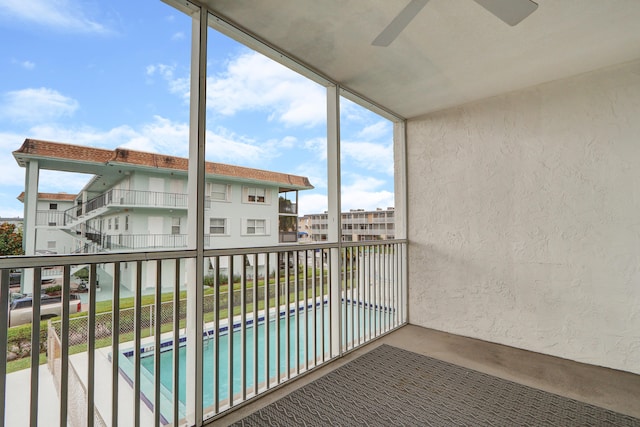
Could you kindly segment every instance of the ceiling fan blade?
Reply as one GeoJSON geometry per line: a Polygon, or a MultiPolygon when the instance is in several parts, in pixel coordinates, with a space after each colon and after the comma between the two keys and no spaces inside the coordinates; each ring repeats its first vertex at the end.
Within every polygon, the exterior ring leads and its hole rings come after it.
{"type": "Polygon", "coordinates": [[[414,18],[427,3],[430,0],[412,0],[373,41],[371,45],[384,47],[389,46],[414,18]]]}
{"type": "Polygon", "coordinates": [[[506,23],[512,26],[516,25],[527,17],[537,9],[538,4],[531,0],[473,0],[494,15],[506,23]]]}

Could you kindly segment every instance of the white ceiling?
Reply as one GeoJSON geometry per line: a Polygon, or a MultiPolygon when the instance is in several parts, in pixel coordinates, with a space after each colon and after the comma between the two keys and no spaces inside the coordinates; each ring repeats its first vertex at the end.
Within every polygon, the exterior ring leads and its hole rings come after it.
{"type": "Polygon", "coordinates": [[[424,8],[389,47],[372,47],[371,42],[407,4],[410,0],[206,0],[207,4],[219,15],[345,86],[405,118],[411,118],[442,109],[549,81],[640,58],[640,0],[537,0],[538,9],[518,25],[511,28],[472,0],[430,0],[424,8]]]}

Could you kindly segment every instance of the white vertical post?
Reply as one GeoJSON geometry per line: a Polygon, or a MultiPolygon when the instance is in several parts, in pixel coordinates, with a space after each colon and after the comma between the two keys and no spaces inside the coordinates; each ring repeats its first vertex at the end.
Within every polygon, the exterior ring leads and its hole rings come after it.
{"type": "Polygon", "coordinates": [[[396,121],[393,126],[394,152],[394,183],[395,203],[394,214],[395,222],[394,226],[396,239],[406,239],[407,235],[407,185],[406,154],[406,121],[396,121]]]}
{"type": "Polygon", "coordinates": [[[201,8],[198,16],[193,15],[192,28],[191,76],[190,107],[190,128],[188,178],[188,199],[187,242],[190,249],[196,248],[197,252],[196,259],[186,259],[187,301],[187,367],[186,404],[187,420],[189,425],[202,425],[203,415],[203,380],[202,376],[203,328],[203,320],[204,232],[204,185],[205,163],[205,129],[207,37],[207,9],[201,8]]]}
{"type": "MultiPolygon", "coordinates": [[[[407,203],[408,199],[407,180],[406,135],[406,121],[396,121],[394,124],[394,160],[395,210],[394,214],[395,222],[395,239],[407,239],[408,210],[407,203]]],[[[409,319],[408,302],[409,294],[407,252],[409,245],[407,244],[402,251],[402,246],[398,245],[395,250],[401,250],[401,257],[398,258],[398,275],[399,281],[396,285],[400,292],[401,298],[398,303],[403,314],[400,321],[403,323],[409,319]]]]}
{"type": "Polygon", "coordinates": [[[341,285],[341,264],[340,260],[341,244],[341,225],[340,160],[340,104],[339,85],[327,87],[327,156],[328,178],[328,223],[327,227],[328,241],[337,243],[339,247],[330,249],[331,262],[328,262],[332,269],[329,273],[331,290],[330,294],[332,298],[330,302],[331,311],[330,316],[332,330],[330,348],[331,357],[338,356],[340,352],[340,334],[341,330],[340,319],[341,285]]]}
{"type": "MultiPolygon", "coordinates": [[[[36,239],[37,233],[36,229],[37,219],[37,201],[39,181],[39,164],[37,160],[32,160],[26,163],[25,180],[24,211],[23,242],[23,248],[26,255],[35,255],[36,247],[36,239]]],[[[24,269],[22,278],[21,289],[21,293],[32,293],[34,273],[32,268],[24,269]]]]}

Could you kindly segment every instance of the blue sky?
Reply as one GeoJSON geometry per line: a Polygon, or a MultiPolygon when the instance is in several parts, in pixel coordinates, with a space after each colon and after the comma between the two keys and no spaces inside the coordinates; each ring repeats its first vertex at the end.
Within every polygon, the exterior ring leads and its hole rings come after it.
{"type": "MultiPolygon", "coordinates": [[[[0,153],[3,179],[0,183],[0,217],[22,216],[22,205],[16,198],[24,188],[24,169],[18,167],[11,154],[27,137],[110,149],[122,147],[186,157],[188,148],[190,41],[191,23],[187,16],[160,1],[84,0],[0,0],[0,153]]],[[[215,31],[209,30],[207,105],[207,160],[309,176],[315,189],[300,194],[300,214],[326,211],[326,120],[325,89],[215,31]]],[[[392,123],[348,101],[342,102],[342,210],[358,208],[371,209],[393,206],[392,123]]],[[[78,192],[88,180],[87,176],[41,171],[40,192],[78,192]]]]}

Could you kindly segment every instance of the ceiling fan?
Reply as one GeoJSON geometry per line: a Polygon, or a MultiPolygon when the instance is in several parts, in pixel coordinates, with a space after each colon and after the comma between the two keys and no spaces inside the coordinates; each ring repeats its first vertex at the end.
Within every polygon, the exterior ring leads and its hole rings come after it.
{"type": "MultiPolygon", "coordinates": [[[[473,0],[477,3],[506,23],[512,26],[516,25],[536,10],[539,5],[531,0],[473,0]]],[[[384,47],[389,46],[422,9],[426,5],[429,0],[411,0],[409,3],[373,41],[371,45],[384,47]]]]}

